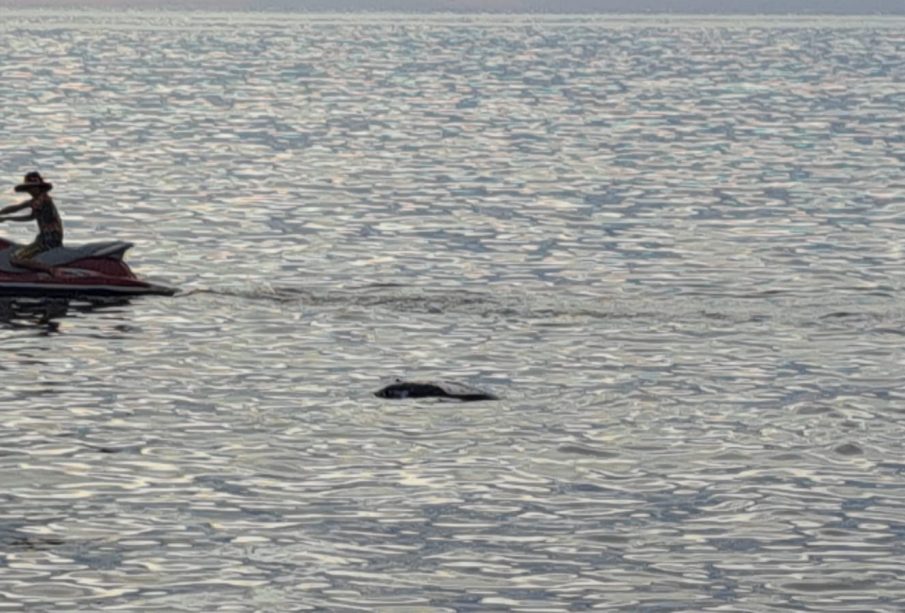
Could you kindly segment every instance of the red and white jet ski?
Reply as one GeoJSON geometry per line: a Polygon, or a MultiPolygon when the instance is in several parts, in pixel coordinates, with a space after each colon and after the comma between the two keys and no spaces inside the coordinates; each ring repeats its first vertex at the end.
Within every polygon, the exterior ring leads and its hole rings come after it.
{"type": "Polygon", "coordinates": [[[92,243],[75,247],[59,247],[40,254],[34,259],[58,270],[56,276],[15,266],[10,263],[10,256],[21,246],[0,237],[0,295],[11,296],[67,297],[86,296],[131,296],[148,294],[171,295],[177,290],[165,286],[148,283],[137,278],[123,259],[123,254],[134,245],[128,242],[118,241],[92,243]]]}

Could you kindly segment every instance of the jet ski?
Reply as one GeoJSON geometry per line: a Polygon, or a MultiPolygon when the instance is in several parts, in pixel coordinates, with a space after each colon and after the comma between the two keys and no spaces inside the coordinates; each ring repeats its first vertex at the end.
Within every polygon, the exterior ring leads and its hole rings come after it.
{"type": "Polygon", "coordinates": [[[69,297],[86,296],[102,296],[106,297],[143,295],[147,294],[172,295],[177,290],[138,279],[123,259],[124,253],[134,244],[122,241],[96,242],[74,247],[65,246],[51,249],[36,256],[35,260],[56,269],[57,275],[22,268],[11,264],[10,257],[21,245],[0,237],[0,295],[7,296],[69,297]]]}

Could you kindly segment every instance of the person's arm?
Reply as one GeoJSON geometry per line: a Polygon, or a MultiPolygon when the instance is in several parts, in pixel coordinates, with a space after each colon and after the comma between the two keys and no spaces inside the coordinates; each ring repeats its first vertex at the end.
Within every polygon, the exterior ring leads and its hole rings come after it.
{"type": "Polygon", "coordinates": [[[27,214],[29,215],[13,216],[0,216],[0,222],[5,221],[20,221],[25,222],[30,221],[35,218],[33,214],[27,214]]]}
{"type": "MultiPolygon", "coordinates": [[[[31,200],[29,200],[15,205],[11,205],[0,209],[0,216],[8,215],[9,213],[13,213],[29,207],[31,206],[31,200]]],[[[29,216],[29,220],[33,217],[29,216]]]]}

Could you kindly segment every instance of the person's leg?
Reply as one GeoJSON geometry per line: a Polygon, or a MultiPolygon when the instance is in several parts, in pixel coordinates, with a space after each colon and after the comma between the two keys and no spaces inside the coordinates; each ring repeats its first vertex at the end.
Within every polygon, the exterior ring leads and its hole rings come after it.
{"type": "Polygon", "coordinates": [[[43,263],[39,262],[34,259],[38,254],[45,250],[40,237],[30,244],[17,250],[10,258],[10,263],[16,266],[40,272],[44,272],[57,277],[56,269],[43,263]]]}

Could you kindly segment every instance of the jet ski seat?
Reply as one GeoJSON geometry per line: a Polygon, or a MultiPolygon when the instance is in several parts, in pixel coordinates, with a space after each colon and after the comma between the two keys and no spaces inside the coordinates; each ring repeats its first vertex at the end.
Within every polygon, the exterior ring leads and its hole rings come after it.
{"type": "MultiPolygon", "coordinates": [[[[38,254],[35,259],[40,262],[53,267],[64,266],[78,260],[89,258],[104,258],[121,259],[126,251],[133,246],[133,243],[124,241],[106,241],[104,242],[95,242],[73,247],[63,246],[38,254]]],[[[23,245],[11,243],[9,247],[0,252],[0,271],[7,272],[26,272],[23,268],[13,266],[10,261],[11,255],[23,245]]]]}

